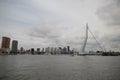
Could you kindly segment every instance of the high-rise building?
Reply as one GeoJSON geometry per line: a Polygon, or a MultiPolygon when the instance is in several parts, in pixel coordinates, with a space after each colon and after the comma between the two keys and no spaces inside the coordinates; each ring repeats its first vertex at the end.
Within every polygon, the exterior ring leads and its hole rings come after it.
{"type": "Polygon", "coordinates": [[[31,48],[31,54],[35,55],[33,54],[35,54],[34,48],[31,48]]]}
{"type": "Polygon", "coordinates": [[[6,37],[2,37],[2,43],[1,48],[10,48],[10,38],[6,37]]]}
{"type": "Polygon", "coordinates": [[[1,45],[2,53],[4,53],[7,54],[5,53],[9,54],[10,52],[10,38],[8,37],[2,37],[2,41],[1,45]]]}
{"type": "Polygon", "coordinates": [[[41,52],[44,52],[44,48],[43,47],[41,52]]]}
{"type": "Polygon", "coordinates": [[[45,51],[46,54],[50,54],[51,50],[50,46],[49,48],[48,46],[45,51]]]}
{"type": "Polygon", "coordinates": [[[40,48],[37,48],[37,52],[40,52],[40,48]]]}
{"type": "Polygon", "coordinates": [[[59,46],[60,54],[63,54],[63,50],[61,46],[60,48],[59,46]]]}
{"type": "Polygon", "coordinates": [[[43,48],[42,47],[41,54],[44,54],[45,53],[45,49],[43,48]]]}
{"type": "Polygon", "coordinates": [[[15,52],[15,54],[18,50],[18,41],[17,40],[13,40],[12,43],[12,52],[15,52]]]}
{"type": "Polygon", "coordinates": [[[65,46],[63,49],[63,54],[66,54],[67,50],[67,48],[65,46]]]}
{"type": "Polygon", "coordinates": [[[25,50],[22,46],[20,49],[20,54],[24,54],[25,52],[25,50]]]}
{"type": "Polygon", "coordinates": [[[67,46],[67,50],[69,53],[70,49],[70,46],[67,46]]]}
{"type": "Polygon", "coordinates": [[[40,54],[40,48],[37,48],[37,54],[40,54]]]}
{"type": "Polygon", "coordinates": [[[0,55],[2,53],[2,49],[0,47],[0,55]]]}

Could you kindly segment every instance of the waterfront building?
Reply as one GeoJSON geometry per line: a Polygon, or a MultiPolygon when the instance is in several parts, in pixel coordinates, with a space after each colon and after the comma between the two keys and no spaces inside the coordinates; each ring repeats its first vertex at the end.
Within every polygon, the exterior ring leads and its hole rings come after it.
{"type": "Polygon", "coordinates": [[[1,45],[2,53],[4,53],[7,54],[5,53],[9,54],[10,52],[10,38],[8,37],[2,37],[2,44],[1,45]]]}
{"type": "Polygon", "coordinates": [[[48,51],[48,48],[45,48],[45,53],[49,52],[48,51]]]}
{"type": "Polygon", "coordinates": [[[40,48],[37,48],[37,54],[40,54],[40,48]]]}
{"type": "Polygon", "coordinates": [[[13,40],[12,43],[12,53],[17,53],[18,51],[18,41],[17,40],[13,40]]]}
{"type": "Polygon", "coordinates": [[[67,52],[69,55],[70,51],[70,46],[67,46],[67,52]]]}
{"type": "Polygon", "coordinates": [[[54,54],[57,54],[57,48],[54,48],[54,54]]]}
{"type": "Polygon", "coordinates": [[[58,47],[57,50],[57,54],[61,54],[61,51],[58,47]]]}
{"type": "Polygon", "coordinates": [[[0,47],[0,54],[2,54],[2,49],[0,47]]]}
{"type": "Polygon", "coordinates": [[[43,48],[42,47],[41,54],[44,54],[45,53],[45,49],[43,48]]]}
{"type": "Polygon", "coordinates": [[[40,48],[37,48],[37,52],[40,52],[40,48]]]}
{"type": "Polygon", "coordinates": [[[31,54],[35,54],[34,48],[31,48],[31,54]]]}
{"type": "Polygon", "coordinates": [[[54,54],[54,49],[55,48],[51,47],[51,54],[54,54]]]}
{"type": "Polygon", "coordinates": [[[44,48],[43,47],[41,52],[44,52],[44,48]]]}
{"type": "Polygon", "coordinates": [[[63,54],[66,54],[67,52],[67,48],[65,46],[63,49],[63,54]]]}
{"type": "Polygon", "coordinates": [[[24,48],[22,46],[20,49],[20,54],[24,54],[25,52],[24,48]]]}
{"type": "Polygon", "coordinates": [[[60,54],[63,54],[63,50],[61,46],[60,48],[59,46],[60,54]]]}
{"type": "Polygon", "coordinates": [[[70,49],[70,46],[67,46],[67,50],[69,53],[70,49]]]}
{"type": "Polygon", "coordinates": [[[50,47],[47,47],[45,52],[46,54],[50,54],[51,50],[50,51],[50,47]]]}

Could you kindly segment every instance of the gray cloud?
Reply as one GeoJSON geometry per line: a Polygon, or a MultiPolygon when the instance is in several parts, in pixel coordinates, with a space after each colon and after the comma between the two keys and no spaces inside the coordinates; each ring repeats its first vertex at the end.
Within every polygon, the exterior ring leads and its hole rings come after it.
{"type": "Polygon", "coordinates": [[[31,33],[30,32],[30,36],[37,37],[44,38],[48,37],[46,38],[54,38],[58,37],[58,35],[53,33],[53,30],[50,29],[52,28],[46,27],[45,26],[43,27],[38,28],[40,27],[34,27],[31,33]]]}
{"type": "MultiPolygon", "coordinates": [[[[29,0],[31,1],[25,0],[27,1],[22,0],[18,1],[14,0],[10,1],[11,0],[1,0],[0,3],[0,12],[1,10],[0,17],[0,36],[4,35],[10,37],[14,40],[14,38],[19,40],[20,46],[24,46],[27,48],[34,47],[38,47],[42,46],[46,47],[51,45],[55,45],[59,46],[59,45],[63,46],[70,45],[71,47],[78,48],[82,45],[84,39],[85,27],[83,29],[82,27],[86,22],[90,23],[90,24],[92,31],[96,31],[95,34],[99,39],[104,36],[104,31],[106,31],[107,33],[106,37],[103,38],[110,38],[109,42],[104,43],[104,44],[108,43],[114,39],[111,40],[111,36],[107,36],[108,34],[112,34],[114,35],[118,34],[120,30],[114,31],[115,29],[119,27],[115,27],[113,26],[119,26],[120,21],[119,18],[120,17],[118,13],[120,12],[119,7],[119,0],[112,1],[114,0],[109,0],[109,4],[104,6],[98,10],[98,14],[101,19],[97,21],[96,19],[96,15],[94,15],[94,14],[96,10],[99,6],[99,4],[104,5],[99,2],[102,0],[91,0],[93,1],[87,0],[63,0],[59,1],[53,0],[52,1],[46,0],[48,1],[42,0],[29,0]],[[101,24],[102,20],[114,27],[110,27],[114,30],[108,31],[105,27],[105,29],[103,28],[107,25],[101,24]],[[102,25],[103,27],[98,28],[102,25]],[[93,4],[94,1],[94,6],[93,4]]],[[[89,39],[88,42],[87,47],[92,48],[96,48],[96,44],[92,37],[90,41],[89,39]]],[[[119,41],[118,41],[115,36],[115,45],[117,46],[119,41]]]]}
{"type": "Polygon", "coordinates": [[[120,25],[120,0],[108,0],[110,1],[106,0],[105,1],[104,6],[100,7],[97,12],[97,14],[100,20],[101,19],[106,25],[106,27],[107,31],[106,29],[107,34],[106,34],[101,38],[101,42],[104,47],[108,49],[106,50],[111,50],[109,49],[113,50],[117,49],[118,51],[120,47],[119,42],[120,44],[120,27],[119,29],[120,25]],[[107,27],[110,26],[109,28],[107,27]]]}
{"type": "Polygon", "coordinates": [[[40,43],[42,43],[44,45],[49,45],[53,46],[54,44],[54,46],[60,44],[61,41],[63,41],[62,38],[62,32],[65,32],[63,31],[65,30],[60,27],[58,22],[56,21],[47,21],[49,22],[45,21],[40,21],[42,22],[37,23],[37,25],[32,26],[32,27],[29,32],[28,35],[29,36],[31,37],[29,38],[35,39],[37,39],[33,41],[37,41],[40,40],[39,44],[40,43]]]}
{"type": "Polygon", "coordinates": [[[55,21],[40,21],[37,25],[33,26],[32,27],[29,32],[28,35],[30,38],[30,39],[34,39],[34,41],[39,41],[40,45],[42,43],[43,45],[54,46],[63,46],[61,47],[65,46],[69,45],[69,46],[73,47],[77,48],[75,47],[80,47],[80,46],[82,43],[83,38],[80,38],[79,34],[76,33],[75,35],[76,30],[73,30],[74,29],[69,26],[63,23],[55,21]],[[72,34],[71,30],[72,31],[74,32],[72,34]]]}
{"type": "Polygon", "coordinates": [[[105,36],[101,39],[102,43],[102,44],[106,49],[107,47],[107,50],[114,49],[112,50],[117,49],[119,52],[120,44],[119,46],[120,40],[120,35],[118,34],[114,35],[116,34],[110,34],[112,35],[107,35],[105,36]],[[109,48],[110,49],[108,49],[108,48],[109,48]]]}
{"type": "Polygon", "coordinates": [[[120,0],[109,0],[109,1],[108,3],[108,0],[106,0],[106,4],[107,3],[109,4],[107,4],[99,9],[97,12],[97,13],[99,17],[100,18],[106,22],[107,24],[113,26],[114,25],[115,26],[119,26],[120,24],[120,0]]]}

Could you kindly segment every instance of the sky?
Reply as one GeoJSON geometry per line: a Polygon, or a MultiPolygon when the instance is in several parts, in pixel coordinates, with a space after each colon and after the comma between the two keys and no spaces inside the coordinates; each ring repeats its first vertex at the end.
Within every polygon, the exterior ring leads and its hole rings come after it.
{"type": "MultiPolygon", "coordinates": [[[[59,46],[63,47],[68,45],[71,46],[71,50],[73,48],[79,50],[85,38],[85,33],[86,23],[88,23],[89,28],[99,42],[103,49],[110,51],[108,50],[120,51],[120,44],[119,46],[120,40],[120,7],[120,0],[0,0],[0,45],[2,40],[2,36],[6,36],[11,38],[11,43],[13,39],[14,40],[18,40],[19,48],[23,47],[26,49],[33,48],[31,47],[37,48],[41,48],[50,46],[51,47],[59,47],[59,46]]],[[[100,50],[99,46],[96,43],[96,42],[90,33],[89,34],[89,38],[86,46],[86,50],[100,50]]]]}

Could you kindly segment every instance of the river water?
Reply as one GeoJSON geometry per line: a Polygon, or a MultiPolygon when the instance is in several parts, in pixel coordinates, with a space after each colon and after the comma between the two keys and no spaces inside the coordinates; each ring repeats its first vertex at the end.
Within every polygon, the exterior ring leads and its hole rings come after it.
{"type": "Polygon", "coordinates": [[[0,56],[0,80],[120,80],[120,56],[72,56],[74,57],[67,55],[8,55],[4,56],[0,56]]]}

